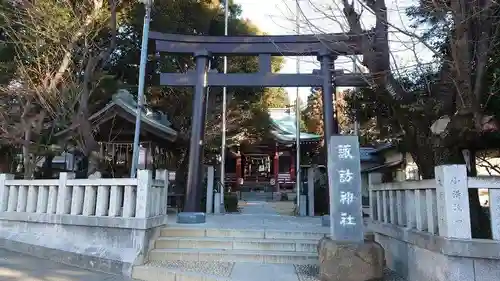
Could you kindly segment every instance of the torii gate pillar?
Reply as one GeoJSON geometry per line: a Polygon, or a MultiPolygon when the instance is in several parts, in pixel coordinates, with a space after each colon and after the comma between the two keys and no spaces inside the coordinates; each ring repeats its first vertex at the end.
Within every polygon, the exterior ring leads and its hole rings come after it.
{"type": "Polygon", "coordinates": [[[321,75],[323,79],[322,91],[323,111],[324,138],[325,142],[325,146],[328,148],[328,143],[331,136],[339,133],[338,123],[336,119],[336,111],[334,107],[334,98],[336,94],[336,88],[334,78],[332,78],[333,74],[335,75],[335,69],[334,62],[337,57],[331,54],[331,52],[326,51],[320,53],[318,57],[321,67],[321,75]]]}
{"type": "Polygon", "coordinates": [[[186,194],[184,212],[195,212],[200,211],[200,207],[198,203],[200,202],[202,190],[203,164],[199,164],[203,162],[203,143],[206,107],[204,105],[207,87],[207,78],[208,62],[210,55],[208,51],[201,51],[196,53],[195,52],[196,68],[196,84],[193,98],[192,111],[193,111],[192,120],[190,146],[188,168],[188,174],[186,190],[186,194]]]}

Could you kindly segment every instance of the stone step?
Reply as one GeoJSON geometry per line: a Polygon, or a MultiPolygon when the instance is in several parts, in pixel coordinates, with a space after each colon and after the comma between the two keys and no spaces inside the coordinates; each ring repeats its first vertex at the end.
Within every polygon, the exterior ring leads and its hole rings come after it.
{"type": "Polygon", "coordinates": [[[288,239],[295,240],[299,239],[308,240],[318,240],[327,235],[327,231],[322,232],[318,231],[314,232],[310,231],[278,230],[273,230],[269,229],[265,230],[241,229],[229,229],[207,228],[206,229],[197,227],[166,227],[161,230],[160,237],[201,237],[224,238],[243,238],[266,239],[288,239]]]}
{"type": "Polygon", "coordinates": [[[266,239],[240,238],[228,239],[225,237],[218,238],[208,237],[161,237],[155,241],[155,249],[170,249],[180,248],[191,249],[209,249],[232,250],[250,250],[273,251],[281,251],[302,252],[317,253],[317,248],[318,240],[302,240],[280,239],[266,239]]]}
{"type": "Polygon", "coordinates": [[[223,262],[242,262],[261,263],[294,264],[318,264],[318,253],[282,251],[270,251],[248,250],[230,250],[208,249],[186,249],[180,248],[178,249],[155,249],[149,252],[149,261],[200,261],[223,262]]]}

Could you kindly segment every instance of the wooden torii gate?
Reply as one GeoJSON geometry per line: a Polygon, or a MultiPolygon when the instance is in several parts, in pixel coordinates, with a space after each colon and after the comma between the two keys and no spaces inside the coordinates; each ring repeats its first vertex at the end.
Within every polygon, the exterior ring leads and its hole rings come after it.
{"type": "Polygon", "coordinates": [[[367,86],[367,81],[359,74],[345,74],[336,72],[334,68],[334,62],[339,55],[345,56],[361,54],[360,43],[363,38],[359,36],[348,34],[265,36],[239,36],[235,37],[221,36],[206,36],[166,34],[155,32],[150,32],[149,38],[155,40],[156,51],[174,54],[193,54],[196,64],[196,70],[185,73],[160,73],[160,84],[167,86],[190,86],[195,88],[193,102],[193,110],[187,185],[187,193],[184,212],[197,212],[202,190],[202,159],[205,112],[204,102],[207,87],[212,86],[230,87],[235,86],[280,87],[323,87],[323,92],[324,127],[325,139],[328,143],[329,137],[337,133],[334,118],[333,97],[336,86],[353,87],[367,86]],[[284,74],[272,73],[271,66],[271,56],[317,56],[321,66],[320,73],[306,74],[284,74]],[[259,70],[255,73],[216,73],[208,72],[208,61],[213,56],[259,56],[259,70]]]}

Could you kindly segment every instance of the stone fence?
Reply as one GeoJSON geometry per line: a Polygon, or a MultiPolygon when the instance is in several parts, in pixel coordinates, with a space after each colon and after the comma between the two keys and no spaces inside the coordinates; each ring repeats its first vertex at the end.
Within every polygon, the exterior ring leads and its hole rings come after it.
{"type": "Polygon", "coordinates": [[[0,174],[0,247],[87,268],[108,272],[128,275],[133,264],[141,263],[149,248],[153,237],[158,234],[160,226],[167,223],[168,170],[157,170],[154,180],[152,170],[139,170],[136,178],[114,178],[74,179],[74,173],[60,173],[59,179],[35,180],[16,180],[11,174],[0,174]]]}
{"type": "Polygon", "coordinates": [[[369,174],[370,207],[371,219],[369,225],[370,230],[374,231],[376,239],[385,249],[388,266],[402,275],[409,281],[426,280],[452,281],[465,280],[483,281],[499,279],[500,273],[500,177],[467,177],[466,165],[448,165],[435,167],[435,179],[430,180],[381,183],[381,174],[375,173],[369,174]],[[468,188],[489,189],[489,206],[493,239],[472,239],[468,188]]]}

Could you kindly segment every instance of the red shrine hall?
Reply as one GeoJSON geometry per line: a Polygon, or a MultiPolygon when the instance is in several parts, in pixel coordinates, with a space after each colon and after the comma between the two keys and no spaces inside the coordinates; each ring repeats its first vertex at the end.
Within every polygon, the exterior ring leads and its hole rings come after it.
{"type": "MultiPolygon", "coordinates": [[[[243,185],[252,189],[257,190],[264,186],[276,186],[276,189],[281,188],[294,188],[295,182],[297,165],[296,156],[296,126],[295,113],[288,108],[276,108],[269,111],[272,123],[271,128],[270,137],[257,144],[248,145],[242,144],[228,148],[226,155],[225,170],[226,176],[225,183],[233,188],[233,190],[237,190],[243,185]]],[[[313,150],[319,145],[322,138],[318,135],[300,132],[300,149],[301,155],[308,157],[313,150]]]]}

